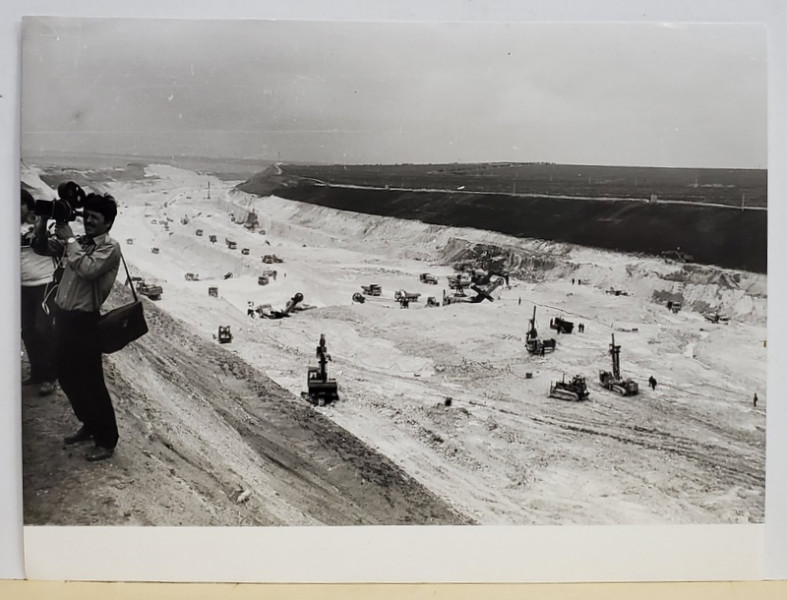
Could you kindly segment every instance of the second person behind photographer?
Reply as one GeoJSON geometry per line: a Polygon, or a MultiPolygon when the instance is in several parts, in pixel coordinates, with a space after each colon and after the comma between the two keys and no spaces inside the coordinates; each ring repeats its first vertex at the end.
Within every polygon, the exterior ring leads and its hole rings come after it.
{"type": "Polygon", "coordinates": [[[56,364],[60,385],[70,402],[75,415],[82,425],[79,431],[63,440],[67,444],[93,440],[96,446],[85,456],[90,461],[101,460],[111,457],[118,440],[118,431],[112,402],[104,381],[102,355],[98,342],[97,329],[100,308],[108,296],[116,279],[121,259],[120,243],[107,236],[117,214],[115,199],[108,195],[89,194],[84,201],[84,235],[77,240],[67,220],[55,222],[54,235],[47,235],[47,222],[43,217],[37,220],[32,247],[38,253],[61,258],[64,271],[55,298],[56,364]]]}

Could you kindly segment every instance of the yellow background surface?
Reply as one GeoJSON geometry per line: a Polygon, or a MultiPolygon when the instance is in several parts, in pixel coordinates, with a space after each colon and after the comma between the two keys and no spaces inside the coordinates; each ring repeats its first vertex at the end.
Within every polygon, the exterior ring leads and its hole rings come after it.
{"type": "Polygon", "coordinates": [[[502,600],[533,598],[552,600],[636,599],[643,600],[666,598],[673,600],[711,598],[715,600],[771,600],[787,598],[787,581],[750,582],[673,583],[497,584],[401,584],[393,585],[359,584],[312,585],[296,584],[238,584],[128,583],[117,582],[105,583],[23,581],[0,581],[0,598],[31,600],[89,600],[93,599],[134,600],[165,598],[170,600],[245,600],[262,598],[278,600],[305,599],[333,599],[352,600],[364,598],[389,599],[438,600],[444,598],[454,600],[475,600],[479,598],[502,600]]]}

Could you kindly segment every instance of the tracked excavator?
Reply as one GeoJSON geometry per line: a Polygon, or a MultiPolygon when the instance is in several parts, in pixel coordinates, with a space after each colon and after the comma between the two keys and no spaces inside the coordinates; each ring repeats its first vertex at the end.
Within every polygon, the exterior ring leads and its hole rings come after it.
{"type": "Polygon", "coordinates": [[[620,361],[619,357],[620,351],[620,345],[615,344],[614,334],[612,334],[612,341],[609,348],[609,353],[612,358],[612,372],[606,371],[599,371],[599,377],[600,383],[605,389],[616,392],[622,396],[632,396],[638,394],[638,384],[630,378],[622,379],[620,372],[620,361]]]}
{"type": "Polygon", "coordinates": [[[301,395],[304,399],[317,406],[323,406],[327,404],[338,400],[338,387],[335,379],[328,378],[326,366],[327,362],[332,360],[328,353],[324,334],[321,333],[319,343],[316,349],[316,355],[319,365],[318,367],[308,367],[307,372],[307,392],[302,392],[301,395]]]}

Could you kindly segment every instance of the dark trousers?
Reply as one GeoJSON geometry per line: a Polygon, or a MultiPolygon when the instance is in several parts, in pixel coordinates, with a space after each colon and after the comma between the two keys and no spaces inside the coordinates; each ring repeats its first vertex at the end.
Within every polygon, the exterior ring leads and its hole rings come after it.
{"type": "Polygon", "coordinates": [[[104,381],[102,358],[102,354],[98,344],[97,329],[98,312],[91,313],[80,311],[66,311],[57,309],[55,315],[55,328],[57,344],[56,359],[59,383],[70,402],[76,416],[94,437],[95,445],[110,448],[116,447],[118,439],[118,431],[112,402],[104,381]]]}
{"type": "Polygon", "coordinates": [[[55,344],[52,315],[47,315],[41,307],[45,297],[47,284],[37,286],[21,286],[21,334],[30,365],[30,377],[35,382],[54,382],[56,378],[55,362],[54,360],[55,344]]]}

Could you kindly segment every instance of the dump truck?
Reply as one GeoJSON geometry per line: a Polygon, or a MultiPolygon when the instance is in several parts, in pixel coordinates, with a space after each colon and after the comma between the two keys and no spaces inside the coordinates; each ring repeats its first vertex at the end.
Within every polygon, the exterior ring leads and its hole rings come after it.
{"type": "Polygon", "coordinates": [[[382,292],[382,287],[378,284],[370,284],[366,286],[361,286],[363,294],[369,296],[380,296],[382,292]]]}
{"type": "Polygon", "coordinates": [[[437,285],[438,281],[436,277],[429,273],[420,273],[419,278],[420,282],[428,284],[437,285]]]}
{"type": "Polygon", "coordinates": [[[574,325],[574,323],[570,321],[563,319],[559,317],[555,317],[550,320],[550,328],[555,330],[559,333],[568,334],[572,333],[574,325]]]}
{"type": "Polygon", "coordinates": [[[163,290],[162,286],[154,284],[149,284],[143,281],[139,281],[136,286],[136,289],[138,293],[147,297],[153,300],[159,300],[163,294],[163,290]]]}

